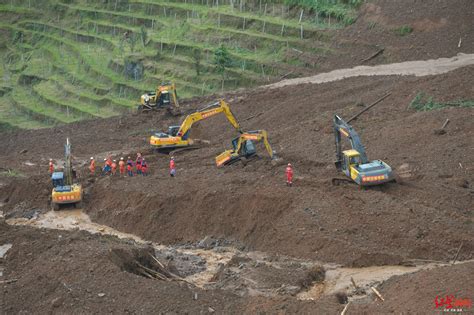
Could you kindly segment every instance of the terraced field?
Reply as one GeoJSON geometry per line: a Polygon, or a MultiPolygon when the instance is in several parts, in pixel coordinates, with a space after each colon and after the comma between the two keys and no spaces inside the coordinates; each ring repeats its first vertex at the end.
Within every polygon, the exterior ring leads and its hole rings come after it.
{"type": "Polygon", "coordinates": [[[328,43],[329,38],[324,29],[342,27],[342,23],[329,15],[324,16],[298,7],[291,7],[280,2],[251,1],[247,2],[200,0],[182,1],[120,0],[103,2],[80,0],[25,0],[19,1],[1,0],[0,5],[0,34],[2,41],[0,52],[3,62],[1,70],[2,80],[0,86],[0,122],[11,127],[38,128],[96,117],[107,117],[133,110],[141,93],[152,90],[163,81],[174,81],[177,85],[180,99],[209,94],[231,89],[254,86],[274,81],[282,77],[298,77],[317,65],[298,58],[297,52],[303,51],[322,55],[331,53],[328,43]],[[223,46],[229,54],[224,73],[216,71],[215,50],[223,46]]]}

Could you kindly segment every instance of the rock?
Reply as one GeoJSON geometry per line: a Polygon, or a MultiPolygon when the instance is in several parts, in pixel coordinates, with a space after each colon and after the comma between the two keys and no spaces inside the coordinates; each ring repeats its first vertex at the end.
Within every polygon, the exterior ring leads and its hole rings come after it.
{"type": "Polygon", "coordinates": [[[64,300],[62,297],[58,297],[54,299],[51,302],[52,307],[56,308],[62,305],[64,300]]]}
{"type": "Polygon", "coordinates": [[[214,313],[215,311],[212,307],[208,307],[209,314],[210,313],[214,313]]]}
{"type": "Polygon", "coordinates": [[[214,247],[215,241],[211,236],[206,236],[205,238],[198,243],[198,247],[201,248],[205,249],[209,249],[213,247],[214,247]]]}
{"type": "Polygon", "coordinates": [[[301,289],[299,286],[286,285],[282,285],[277,291],[279,293],[285,295],[291,295],[293,296],[297,294],[301,289]]]}

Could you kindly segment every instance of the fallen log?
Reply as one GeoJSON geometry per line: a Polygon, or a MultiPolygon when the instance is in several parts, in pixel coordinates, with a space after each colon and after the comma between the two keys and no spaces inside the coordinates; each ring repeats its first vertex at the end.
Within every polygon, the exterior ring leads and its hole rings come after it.
{"type": "Polygon", "coordinates": [[[463,246],[463,242],[462,242],[458,249],[454,258],[452,262],[452,265],[454,265],[462,248],[463,246]]]}
{"type": "Polygon", "coordinates": [[[8,284],[13,283],[18,281],[18,279],[11,279],[7,280],[4,280],[0,281],[0,284],[8,284]]]}
{"type": "Polygon", "coordinates": [[[371,289],[377,296],[381,301],[384,301],[384,299],[377,289],[374,287],[370,287],[371,289]]]}
{"type": "Polygon", "coordinates": [[[384,51],[384,48],[381,48],[381,49],[377,51],[377,52],[365,59],[361,60],[361,64],[362,63],[366,62],[376,57],[384,51]]]}
{"type": "Polygon", "coordinates": [[[363,113],[376,105],[382,101],[389,96],[390,96],[392,92],[389,92],[383,96],[358,113],[352,117],[346,122],[349,123],[353,120],[360,116],[363,113]]]}

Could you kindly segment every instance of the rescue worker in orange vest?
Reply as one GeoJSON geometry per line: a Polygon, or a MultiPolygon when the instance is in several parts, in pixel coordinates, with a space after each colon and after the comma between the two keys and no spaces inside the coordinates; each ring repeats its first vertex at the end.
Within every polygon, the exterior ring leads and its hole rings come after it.
{"type": "Polygon", "coordinates": [[[89,168],[91,175],[94,175],[95,171],[95,161],[93,157],[91,157],[90,160],[90,164],[89,168]]]}
{"type": "Polygon", "coordinates": [[[138,174],[142,174],[142,159],[143,159],[141,155],[141,153],[137,153],[137,157],[135,162],[136,164],[137,175],[138,174]]]}
{"type": "Polygon", "coordinates": [[[104,158],[104,166],[102,171],[102,175],[109,175],[111,173],[111,169],[112,161],[109,159],[104,158]]]}
{"type": "Polygon", "coordinates": [[[112,165],[111,163],[111,167],[112,175],[115,175],[116,173],[117,165],[116,160],[113,160],[112,165]]]}
{"type": "Polygon", "coordinates": [[[287,180],[286,182],[287,186],[292,186],[293,172],[293,171],[291,163],[288,163],[286,170],[286,174],[287,180]]]}
{"type": "Polygon", "coordinates": [[[148,173],[148,168],[147,164],[145,160],[145,158],[143,158],[141,162],[141,169],[143,176],[147,176],[148,175],[147,171],[148,173]]]}
{"type": "Polygon", "coordinates": [[[119,167],[120,175],[123,176],[125,175],[125,164],[124,159],[125,158],[121,157],[119,163],[119,167]]]}
{"type": "Polygon", "coordinates": [[[170,175],[171,177],[175,177],[176,173],[176,167],[174,157],[171,157],[170,162],[169,169],[170,167],[170,175]]]}
{"type": "Polygon", "coordinates": [[[51,176],[54,171],[54,164],[52,159],[49,159],[49,172],[51,176]]]}

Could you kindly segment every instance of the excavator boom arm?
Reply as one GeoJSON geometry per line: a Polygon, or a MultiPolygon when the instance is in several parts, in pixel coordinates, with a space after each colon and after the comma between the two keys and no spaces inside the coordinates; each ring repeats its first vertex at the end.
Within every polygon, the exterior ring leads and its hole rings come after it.
{"type": "Polygon", "coordinates": [[[335,137],[336,149],[336,154],[337,162],[340,162],[342,160],[341,141],[341,134],[348,138],[350,142],[353,149],[360,153],[361,163],[367,163],[368,159],[363,145],[358,134],[352,127],[352,126],[347,123],[341,118],[337,115],[334,116],[333,124],[335,137]]]}
{"type": "Polygon", "coordinates": [[[220,101],[192,114],[188,115],[182,123],[177,134],[179,136],[181,136],[186,141],[188,132],[191,128],[194,123],[199,121],[210,117],[220,113],[224,113],[226,117],[235,129],[241,132],[240,126],[237,120],[231,110],[229,106],[224,100],[220,100],[220,101]]]}
{"type": "Polygon", "coordinates": [[[69,141],[69,138],[67,138],[67,141],[65,147],[65,167],[64,171],[65,175],[65,184],[68,185],[72,185],[73,181],[72,176],[72,169],[71,150],[71,145],[69,141]]]}

